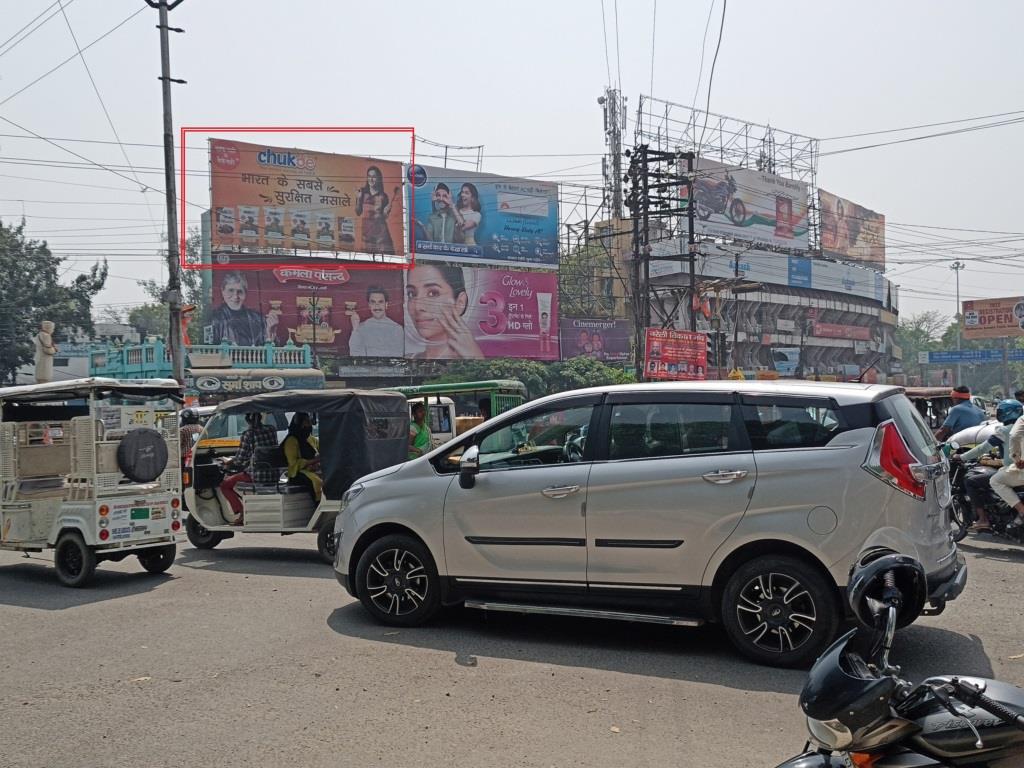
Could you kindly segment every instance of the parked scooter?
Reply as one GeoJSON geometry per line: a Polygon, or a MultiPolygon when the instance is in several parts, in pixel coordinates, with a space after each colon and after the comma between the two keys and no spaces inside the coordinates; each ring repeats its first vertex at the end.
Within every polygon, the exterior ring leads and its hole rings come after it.
{"type": "Polygon", "coordinates": [[[865,554],[855,566],[848,589],[849,604],[860,622],[872,627],[872,648],[865,659],[850,647],[857,629],[846,634],[821,655],[811,670],[800,697],[810,736],[803,753],[781,764],[778,768],[820,768],[844,766],[870,766],[874,768],[895,768],[899,766],[974,766],[978,768],[1018,768],[1024,764],[1024,689],[995,680],[963,676],[936,676],[916,686],[900,677],[900,668],[888,662],[896,627],[914,620],[925,604],[927,588],[923,566],[908,556],[877,550],[865,554]]]}
{"type": "Polygon", "coordinates": [[[723,181],[709,178],[699,178],[695,184],[696,195],[695,202],[697,216],[703,221],[707,220],[714,214],[726,214],[733,224],[740,225],[746,219],[746,210],[744,202],[740,199],[734,197],[737,190],[737,185],[732,175],[727,172],[723,181]]]}

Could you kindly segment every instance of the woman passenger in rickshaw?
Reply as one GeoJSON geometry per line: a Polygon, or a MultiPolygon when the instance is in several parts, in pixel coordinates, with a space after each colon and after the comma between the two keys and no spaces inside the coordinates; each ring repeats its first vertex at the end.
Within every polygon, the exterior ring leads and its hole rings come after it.
{"type": "Polygon", "coordinates": [[[296,411],[291,420],[288,430],[288,435],[282,443],[282,449],[287,462],[287,470],[288,484],[307,487],[316,501],[321,501],[322,480],[315,470],[319,469],[318,440],[312,434],[313,426],[310,414],[296,411]]]}

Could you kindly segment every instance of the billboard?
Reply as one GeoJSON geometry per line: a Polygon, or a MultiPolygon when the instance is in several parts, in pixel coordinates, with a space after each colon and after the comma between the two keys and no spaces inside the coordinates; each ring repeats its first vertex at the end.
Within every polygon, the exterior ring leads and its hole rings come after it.
{"type": "Polygon", "coordinates": [[[409,167],[410,194],[414,196],[414,216],[410,222],[409,233],[417,259],[497,265],[528,265],[540,268],[558,268],[558,197],[556,184],[459,170],[416,165],[409,167]]]}
{"type": "Polygon", "coordinates": [[[563,317],[559,323],[561,350],[564,359],[579,356],[586,356],[606,362],[622,362],[632,359],[631,350],[633,338],[633,326],[630,320],[587,317],[563,317]]]}
{"type": "Polygon", "coordinates": [[[821,226],[821,244],[824,255],[833,259],[856,261],[884,270],[885,260],[885,216],[826,191],[818,189],[821,226]]]}
{"type": "Polygon", "coordinates": [[[646,328],[645,334],[644,380],[702,380],[706,379],[707,361],[707,334],[703,333],[668,329],[646,328]]]}
{"type": "Polygon", "coordinates": [[[215,255],[238,254],[269,254],[292,250],[315,252],[404,255],[402,165],[396,162],[216,139],[210,139],[212,230],[212,249],[215,255]]]}
{"type": "Polygon", "coordinates": [[[312,345],[315,350],[341,356],[402,358],[405,354],[402,274],[397,271],[350,271],[344,268],[321,268],[315,267],[277,267],[272,269],[220,270],[214,272],[210,320],[204,331],[204,342],[212,344],[230,343],[242,346],[281,345],[289,342],[312,345]]]}
{"type": "Polygon", "coordinates": [[[968,301],[963,302],[963,337],[969,339],[999,338],[1024,336],[1024,296],[1006,298],[968,301]]]}
{"type": "Polygon", "coordinates": [[[696,229],[700,234],[739,239],[767,245],[806,251],[808,243],[807,187],[805,183],[754,170],[736,168],[700,158],[694,183],[695,197],[696,229]]]}
{"type": "Polygon", "coordinates": [[[812,335],[821,338],[827,338],[869,341],[872,339],[872,328],[867,326],[844,325],[840,324],[827,323],[815,321],[812,327],[812,335]]]}
{"type": "Polygon", "coordinates": [[[558,331],[558,275],[554,272],[530,272],[424,263],[417,259],[416,265],[405,274],[405,347],[407,357],[426,359],[472,359],[506,357],[556,361],[560,359],[558,331]]]}

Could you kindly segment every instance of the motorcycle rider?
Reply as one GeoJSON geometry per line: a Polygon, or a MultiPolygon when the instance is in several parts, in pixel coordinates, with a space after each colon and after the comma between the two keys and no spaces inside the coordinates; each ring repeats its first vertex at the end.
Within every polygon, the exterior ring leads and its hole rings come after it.
{"type": "MultiPolygon", "coordinates": [[[[1009,447],[1011,427],[1024,415],[1024,404],[1014,399],[1006,399],[997,404],[996,417],[1000,424],[989,438],[965,453],[952,456],[953,460],[967,462],[979,459],[984,463],[989,452],[996,449],[1002,456],[1002,467],[1012,466],[1009,447]]],[[[991,527],[983,501],[992,476],[996,470],[987,473],[976,472],[967,476],[965,483],[965,490],[974,510],[976,520],[968,530],[973,533],[991,533],[991,527]]],[[[987,468],[993,465],[985,464],[987,468]]]]}
{"type": "Polygon", "coordinates": [[[1007,453],[1012,462],[1010,466],[1005,466],[993,475],[990,482],[993,491],[1010,507],[1017,513],[1016,518],[1006,527],[1009,529],[1024,526],[1024,502],[1019,499],[1017,489],[1024,486],[1024,415],[1016,420],[1009,432],[1008,448],[1007,453]]]}

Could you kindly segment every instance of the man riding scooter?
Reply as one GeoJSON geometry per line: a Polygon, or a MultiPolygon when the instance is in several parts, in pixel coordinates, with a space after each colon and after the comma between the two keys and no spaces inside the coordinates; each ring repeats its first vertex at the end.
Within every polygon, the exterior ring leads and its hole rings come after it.
{"type": "MultiPolygon", "coordinates": [[[[1024,404],[1012,399],[1005,399],[997,405],[996,417],[1000,424],[989,439],[963,454],[952,456],[953,460],[968,462],[979,458],[983,463],[989,460],[985,458],[994,448],[1002,455],[1002,468],[1012,466],[1009,447],[1011,427],[1024,415],[1024,404]]],[[[992,477],[996,472],[998,467],[991,464],[982,464],[986,468],[992,471],[975,471],[968,475],[965,481],[965,490],[974,510],[976,521],[968,530],[974,533],[992,533],[992,528],[983,502],[992,477]]]]}
{"type": "Polygon", "coordinates": [[[1009,431],[1008,444],[1006,453],[1013,464],[1005,466],[994,474],[990,481],[991,488],[1000,498],[1004,503],[1016,512],[1016,517],[1007,527],[1008,532],[1013,528],[1016,536],[1024,525],[1024,501],[1019,500],[1018,489],[1024,486],[1024,416],[1018,418],[1009,431]]]}

